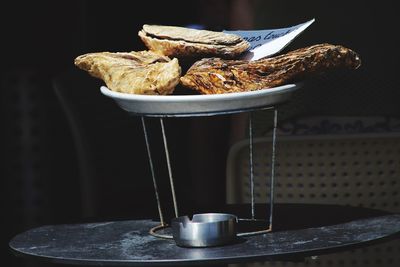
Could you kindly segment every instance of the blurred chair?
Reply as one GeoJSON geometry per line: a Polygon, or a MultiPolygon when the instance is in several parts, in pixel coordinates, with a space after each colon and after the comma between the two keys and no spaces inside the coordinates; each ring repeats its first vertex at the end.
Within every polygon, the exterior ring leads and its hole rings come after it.
{"type": "Polygon", "coordinates": [[[143,139],[143,134],[139,118],[129,116],[126,112],[122,110],[110,99],[101,95],[99,88],[102,83],[79,70],[75,70],[61,74],[52,81],[55,92],[68,120],[75,144],[76,156],[79,162],[80,176],[80,187],[82,203],[82,216],[87,217],[149,217],[155,210],[151,180],[147,175],[148,166],[143,139]]]}
{"type": "MultiPolygon", "coordinates": [[[[400,212],[400,144],[399,119],[383,117],[368,118],[344,117],[321,118],[317,117],[281,124],[277,142],[275,197],[276,203],[310,203],[347,205],[378,209],[393,212],[400,212]],[[370,133],[356,133],[355,129],[367,131],[370,133]],[[327,129],[336,134],[326,134],[327,129]]],[[[247,265],[251,266],[400,266],[400,239],[381,244],[339,253],[320,256],[315,259],[307,258],[304,263],[278,262],[270,262],[247,265]]],[[[227,162],[227,203],[250,203],[249,176],[249,158],[248,138],[233,145],[230,150],[227,162]]],[[[266,203],[269,198],[270,155],[271,137],[262,137],[254,139],[254,162],[255,196],[257,202],[266,203]]]]}

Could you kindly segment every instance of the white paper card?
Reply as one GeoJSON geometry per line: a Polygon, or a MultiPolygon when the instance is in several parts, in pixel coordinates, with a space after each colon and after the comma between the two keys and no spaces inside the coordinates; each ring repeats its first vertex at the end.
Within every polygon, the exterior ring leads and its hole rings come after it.
{"type": "Polygon", "coordinates": [[[248,51],[244,54],[243,59],[250,60],[256,60],[270,56],[271,56],[279,52],[283,49],[297,37],[301,33],[315,21],[315,19],[306,22],[298,25],[286,28],[266,30],[248,31],[223,31],[227,33],[235,34],[240,36],[249,42],[251,46],[248,51]]]}

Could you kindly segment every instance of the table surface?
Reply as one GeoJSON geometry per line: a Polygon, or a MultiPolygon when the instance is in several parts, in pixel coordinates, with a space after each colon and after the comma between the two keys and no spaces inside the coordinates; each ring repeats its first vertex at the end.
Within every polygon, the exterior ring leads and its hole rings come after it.
{"type": "MultiPolygon", "coordinates": [[[[342,214],[351,214],[349,222],[342,222],[347,218],[339,218],[338,223],[322,226],[310,224],[308,228],[304,220],[300,218],[298,224],[304,229],[298,229],[288,224],[271,233],[238,239],[235,243],[224,246],[205,248],[184,248],[176,246],[173,240],[165,240],[156,238],[148,234],[149,227],[157,226],[157,222],[150,220],[139,220],[117,221],[77,224],[50,225],[32,229],[18,235],[9,243],[13,252],[21,256],[30,256],[38,259],[67,264],[104,265],[146,266],[167,265],[189,265],[231,263],[283,259],[316,255],[353,248],[392,237],[400,232],[400,215],[375,212],[368,213],[366,209],[357,209],[349,207],[327,206],[324,209],[326,214],[343,210],[342,214]]],[[[290,207],[286,207],[286,212],[292,212],[297,209],[301,210],[300,205],[290,207]]],[[[307,210],[312,214],[314,209],[315,205],[307,210]]],[[[314,213],[315,218],[323,214],[314,213]]],[[[281,208],[281,218],[285,209],[281,208]]]]}

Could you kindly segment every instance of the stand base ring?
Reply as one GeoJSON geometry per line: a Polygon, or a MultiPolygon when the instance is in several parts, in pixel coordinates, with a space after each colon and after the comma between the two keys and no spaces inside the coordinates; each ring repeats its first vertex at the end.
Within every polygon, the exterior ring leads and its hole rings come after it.
{"type": "MultiPolygon", "coordinates": [[[[149,230],[149,234],[153,236],[158,238],[171,240],[173,237],[172,235],[164,234],[160,234],[156,232],[166,229],[171,227],[167,224],[161,224],[154,227],[149,230]]],[[[270,224],[267,229],[247,232],[237,233],[237,237],[244,237],[258,235],[264,234],[268,233],[272,231],[272,228],[270,224]]],[[[238,221],[258,221],[261,219],[253,219],[239,218],[238,221]]]]}
{"type": "Polygon", "coordinates": [[[149,231],[150,235],[151,235],[158,238],[165,239],[173,239],[173,236],[171,235],[163,234],[159,234],[156,232],[170,227],[168,224],[162,224],[157,226],[156,226],[150,229],[149,231]]]}

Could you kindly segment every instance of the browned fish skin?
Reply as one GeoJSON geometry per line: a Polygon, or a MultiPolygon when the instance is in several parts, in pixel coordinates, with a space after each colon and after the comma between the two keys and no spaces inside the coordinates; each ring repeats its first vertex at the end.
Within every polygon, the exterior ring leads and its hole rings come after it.
{"type": "Polygon", "coordinates": [[[237,35],[203,30],[199,30],[180,27],[153,25],[143,25],[143,29],[138,34],[146,46],[150,50],[167,56],[181,58],[190,57],[188,58],[209,57],[216,56],[226,58],[233,58],[238,56],[244,52],[250,47],[249,43],[237,35]]]}
{"type": "Polygon", "coordinates": [[[119,92],[134,94],[158,94],[163,95],[172,93],[175,87],[179,82],[179,78],[181,73],[181,69],[177,59],[171,59],[165,56],[149,51],[140,51],[138,52],[132,52],[112,53],[108,52],[92,53],[79,56],[75,60],[75,65],[81,69],[86,71],[91,75],[104,81],[109,89],[119,92]]]}
{"type": "Polygon", "coordinates": [[[225,60],[218,58],[207,58],[196,62],[180,80],[183,85],[198,91],[203,94],[217,94],[235,92],[251,91],[278,86],[311,74],[322,72],[329,69],[342,68],[356,69],[361,65],[361,61],[356,52],[342,46],[327,44],[319,44],[312,46],[303,48],[278,56],[255,61],[233,60],[225,60]]]}

